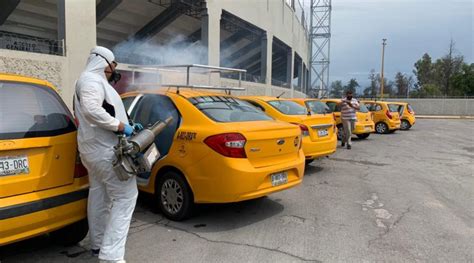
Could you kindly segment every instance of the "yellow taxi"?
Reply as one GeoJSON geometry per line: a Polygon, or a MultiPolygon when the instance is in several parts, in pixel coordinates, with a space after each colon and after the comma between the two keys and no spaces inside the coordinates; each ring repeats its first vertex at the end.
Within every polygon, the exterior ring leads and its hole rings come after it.
{"type": "MultiPolygon", "coordinates": [[[[372,115],[364,103],[360,103],[360,109],[357,111],[356,116],[357,120],[353,132],[358,138],[363,139],[368,138],[371,133],[375,131],[375,126],[372,115]]],[[[333,112],[338,130],[338,139],[340,140],[342,139],[343,129],[341,117],[341,111],[340,107],[341,99],[322,99],[321,101],[325,103],[329,108],[330,112],[333,112]]]]}
{"type": "Polygon", "coordinates": [[[87,172],[77,159],[76,126],[71,114],[52,85],[46,81],[17,75],[0,74],[0,236],[0,246],[43,234],[50,233],[53,238],[64,245],[75,244],[85,237],[88,231],[86,215],[86,210],[88,191],[88,183],[87,172]]]}
{"type": "Polygon", "coordinates": [[[334,122],[334,118],[332,114],[316,114],[290,99],[284,99],[275,97],[259,96],[244,96],[240,98],[252,104],[270,116],[276,119],[298,125],[300,127],[303,138],[303,151],[306,157],[306,164],[309,164],[317,158],[331,155],[336,151],[337,143],[336,127],[334,122]]]}
{"type": "Polygon", "coordinates": [[[122,95],[125,106],[133,121],[146,125],[173,117],[173,122],[161,133],[157,136],[155,141],[161,157],[155,164],[151,173],[138,174],[137,179],[140,190],[155,195],[160,209],[167,218],[174,220],[182,220],[190,216],[194,203],[228,203],[258,198],[299,185],[303,180],[305,158],[301,146],[302,137],[299,128],[293,125],[273,119],[243,100],[224,94],[171,87],[166,90],[161,89],[131,92],[122,95]]]}
{"type": "Polygon", "coordinates": [[[398,111],[401,117],[401,122],[400,129],[403,130],[408,130],[414,125],[416,121],[415,112],[411,105],[409,103],[403,102],[390,102],[390,104],[394,104],[398,106],[398,111]]]}
{"type": "Polygon", "coordinates": [[[398,111],[398,105],[390,103],[386,101],[362,101],[373,114],[373,118],[375,125],[375,131],[380,134],[392,133],[400,129],[401,122],[400,119],[400,115],[398,111]]]}

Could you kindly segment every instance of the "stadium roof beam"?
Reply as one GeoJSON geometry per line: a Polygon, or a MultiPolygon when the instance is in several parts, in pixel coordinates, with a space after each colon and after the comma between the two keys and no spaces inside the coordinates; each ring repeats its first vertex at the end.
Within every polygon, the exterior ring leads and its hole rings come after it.
{"type": "Polygon", "coordinates": [[[122,3],[122,0],[102,0],[96,7],[96,24],[98,24],[112,12],[116,7],[122,3]]]}
{"type": "Polygon", "coordinates": [[[244,37],[250,33],[246,30],[242,29],[233,34],[229,37],[221,42],[221,48],[224,49],[228,48],[229,47],[239,40],[244,37]]]}
{"type": "Polygon", "coordinates": [[[261,56],[260,52],[259,52],[254,55],[243,61],[238,64],[237,64],[235,68],[239,68],[246,69],[250,66],[256,63],[256,62],[260,62],[260,58],[261,56]]]}
{"type": "Polygon", "coordinates": [[[227,61],[234,61],[243,56],[246,54],[250,53],[257,48],[259,48],[261,45],[261,41],[260,40],[256,41],[255,41],[241,48],[232,54],[222,60],[227,61]]]}
{"type": "Polygon", "coordinates": [[[20,0],[3,0],[1,5],[2,7],[0,10],[0,25],[3,25],[10,15],[16,8],[20,2],[20,0]]]}
{"type": "Polygon", "coordinates": [[[138,40],[147,40],[159,33],[163,29],[174,21],[180,16],[182,15],[182,11],[178,5],[172,5],[167,8],[157,16],[139,30],[135,33],[134,38],[138,40]]]}

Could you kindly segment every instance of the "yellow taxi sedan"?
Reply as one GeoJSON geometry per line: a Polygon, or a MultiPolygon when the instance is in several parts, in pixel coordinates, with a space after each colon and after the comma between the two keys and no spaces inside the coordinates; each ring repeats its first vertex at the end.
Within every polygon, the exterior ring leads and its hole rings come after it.
{"type": "MultiPolygon", "coordinates": [[[[360,109],[356,112],[356,116],[357,120],[353,132],[358,138],[363,139],[368,138],[371,133],[375,131],[375,125],[373,119],[373,115],[369,111],[365,104],[361,102],[360,105],[360,109]]],[[[340,110],[341,99],[322,99],[321,101],[325,103],[334,114],[338,131],[338,140],[342,139],[343,129],[341,117],[341,108],[340,110]]]]}
{"type": "Polygon", "coordinates": [[[302,137],[299,128],[294,125],[272,119],[248,103],[229,95],[196,91],[182,88],[178,91],[171,87],[167,90],[149,90],[145,92],[135,92],[124,94],[122,98],[132,120],[145,126],[172,116],[174,121],[161,133],[157,136],[155,142],[162,157],[155,163],[151,173],[139,174],[137,179],[140,190],[155,195],[159,206],[164,215],[173,220],[182,220],[192,215],[192,208],[195,203],[229,203],[258,198],[299,185],[303,180],[305,158],[301,146],[302,137]]]}
{"type": "Polygon", "coordinates": [[[290,99],[283,99],[275,97],[259,96],[245,96],[240,98],[247,101],[257,107],[262,111],[266,113],[273,118],[298,125],[300,127],[303,138],[303,151],[306,157],[306,163],[308,164],[317,158],[331,155],[336,151],[337,141],[336,128],[332,114],[316,114],[290,99]]]}
{"type": "Polygon", "coordinates": [[[73,117],[51,84],[43,80],[15,75],[0,74],[0,236],[0,246],[50,232],[52,237],[60,243],[66,245],[77,243],[85,237],[88,231],[86,215],[86,210],[88,191],[88,181],[86,169],[76,160],[76,127],[73,117]]]}
{"type": "Polygon", "coordinates": [[[416,121],[415,112],[413,108],[409,103],[403,102],[391,102],[389,103],[394,104],[398,106],[398,111],[401,117],[401,122],[400,129],[403,130],[409,130],[414,125],[416,121]]]}
{"type": "Polygon", "coordinates": [[[400,119],[400,115],[398,111],[398,105],[384,101],[362,101],[368,108],[372,112],[375,125],[375,131],[380,134],[392,133],[400,129],[401,122],[400,119]]]}

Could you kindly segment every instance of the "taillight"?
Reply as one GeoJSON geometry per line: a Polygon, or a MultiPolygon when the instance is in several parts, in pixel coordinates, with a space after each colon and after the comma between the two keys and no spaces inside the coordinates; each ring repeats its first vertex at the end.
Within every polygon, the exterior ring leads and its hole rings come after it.
{"type": "Polygon", "coordinates": [[[307,126],[302,124],[296,123],[291,123],[297,125],[300,127],[301,132],[303,136],[309,136],[309,130],[307,126]]]}
{"type": "Polygon", "coordinates": [[[79,154],[77,154],[74,173],[74,178],[80,178],[88,175],[87,169],[84,167],[80,159],[79,154]]]}
{"type": "Polygon", "coordinates": [[[390,119],[392,119],[393,116],[392,115],[389,111],[390,110],[386,110],[386,116],[390,119]]]}
{"type": "Polygon", "coordinates": [[[244,147],[246,143],[246,138],[242,134],[236,133],[225,133],[227,134],[222,134],[211,136],[205,139],[204,142],[207,145],[212,149],[218,153],[224,156],[234,158],[247,158],[244,147]]]}
{"type": "Polygon", "coordinates": [[[333,118],[336,123],[336,116],[334,112],[333,114],[333,118]]]}

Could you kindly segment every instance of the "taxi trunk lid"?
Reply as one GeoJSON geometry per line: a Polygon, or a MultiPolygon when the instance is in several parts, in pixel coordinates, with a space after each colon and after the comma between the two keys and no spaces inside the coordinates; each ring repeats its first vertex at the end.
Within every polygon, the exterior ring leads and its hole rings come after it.
{"type": "Polygon", "coordinates": [[[248,159],[253,166],[257,168],[265,167],[292,161],[299,158],[301,132],[298,126],[283,122],[277,121],[259,121],[255,122],[235,123],[226,123],[227,128],[237,131],[243,135],[246,139],[245,150],[248,159]]]}
{"type": "Polygon", "coordinates": [[[302,124],[308,127],[310,139],[314,142],[319,141],[326,141],[331,139],[334,134],[334,118],[332,114],[314,114],[310,116],[301,116],[301,124],[302,124]]]}

